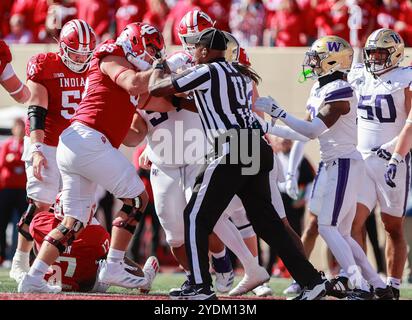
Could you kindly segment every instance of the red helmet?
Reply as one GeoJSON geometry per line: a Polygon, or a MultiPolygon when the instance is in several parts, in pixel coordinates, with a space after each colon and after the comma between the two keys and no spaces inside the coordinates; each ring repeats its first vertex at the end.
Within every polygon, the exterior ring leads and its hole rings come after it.
{"type": "Polygon", "coordinates": [[[152,46],[156,52],[155,57],[158,58],[162,57],[164,53],[165,46],[163,37],[160,31],[155,27],[151,25],[146,23],[137,22],[128,24],[119,36],[118,39],[121,39],[123,41],[127,39],[130,43],[131,49],[135,57],[143,57],[144,54],[148,54],[147,49],[148,46],[152,46]]]}
{"type": "Polygon", "coordinates": [[[193,36],[199,33],[208,28],[212,28],[215,22],[204,12],[196,9],[188,12],[181,20],[178,29],[178,34],[184,48],[184,49],[190,53],[194,49],[193,45],[189,45],[185,39],[189,36],[193,36]]]}
{"type": "Polygon", "coordinates": [[[60,51],[60,55],[64,64],[74,72],[81,73],[88,69],[96,44],[96,37],[92,28],[85,21],[78,19],[73,19],[64,25],[60,33],[59,43],[60,51]]]}

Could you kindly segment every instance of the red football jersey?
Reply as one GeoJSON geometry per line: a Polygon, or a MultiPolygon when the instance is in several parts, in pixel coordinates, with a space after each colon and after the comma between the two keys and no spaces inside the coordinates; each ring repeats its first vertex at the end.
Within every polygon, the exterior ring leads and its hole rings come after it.
{"type": "MultiPolygon", "coordinates": [[[[59,137],[61,133],[70,123],[70,119],[74,114],[79,105],[86,81],[87,72],[81,73],[75,73],[66,67],[57,53],[42,53],[32,57],[28,63],[27,68],[27,79],[42,85],[48,90],[48,110],[45,122],[45,134],[44,143],[50,146],[57,146],[59,137]]],[[[27,119],[26,126],[26,136],[30,133],[29,129],[30,125],[27,119]]]]}
{"type": "MultiPolygon", "coordinates": [[[[56,262],[52,265],[53,273],[48,273],[45,278],[47,281],[50,277],[61,278],[62,286],[63,291],[90,291],[93,287],[95,283],[98,268],[97,261],[105,257],[109,249],[110,241],[110,234],[100,225],[88,225],[79,236],[80,237],[67,247],[65,252],[59,256],[56,262]]],[[[50,212],[39,212],[33,219],[30,226],[30,233],[34,239],[36,249],[39,250],[45,236],[61,222],[50,212]]]]}
{"type": "Polygon", "coordinates": [[[124,139],[130,127],[136,108],[137,102],[130,96],[128,92],[112,81],[109,76],[102,73],[100,69],[100,62],[102,58],[109,55],[120,56],[124,57],[123,49],[116,45],[114,40],[111,39],[104,42],[97,47],[89,69],[87,84],[86,90],[80,105],[70,122],[78,121],[104,134],[109,140],[113,147],[118,148],[124,139]]]}

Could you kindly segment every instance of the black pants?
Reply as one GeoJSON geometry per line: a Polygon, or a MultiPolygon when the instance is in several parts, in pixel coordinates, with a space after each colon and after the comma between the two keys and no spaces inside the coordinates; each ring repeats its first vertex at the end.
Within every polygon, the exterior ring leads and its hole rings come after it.
{"type": "Polygon", "coordinates": [[[247,167],[241,163],[235,164],[230,164],[230,155],[226,154],[206,164],[196,179],[193,194],[184,212],[185,234],[185,245],[192,276],[191,282],[197,284],[211,285],[212,281],[209,271],[208,246],[208,237],[222,213],[232,199],[234,195],[238,195],[242,201],[250,221],[257,235],[270,245],[276,247],[287,268],[296,281],[303,286],[310,285],[320,280],[320,276],[316,270],[300,252],[292,239],[285,229],[283,224],[272,205],[269,178],[269,173],[273,166],[273,152],[271,148],[263,139],[259,138],[260,149],[258,160],[261,168],[256,175],[244,175],[242,169],[247,167]]]}
{"type": "MultiPolygon", "coordinates": [[[[302,235],[302,222],[304,215],[305,211],[305,207],[299,208],[294,208],[293,206],[294,200],[285,193],[281,193],[282,199],[285,209],[286,216],[288,220],[289,224],[294,231],[300,236],[302,235]]],[[[271,275],[273,266],[277,260],[278,256],[277,250],[272,246],[270,250],[269,260],[266,266],[266,270],[271,275]]]]}
{"type": "Polygon", "coordinates": [[[25,189],[4,189],[0,191],[0,257],[4,259],[6,256],[6,231],[8,223],[11,221],[13,213],[16,211],[18,213],[19,217],[23,214],[27,207],[26,193],[25,189]]]}

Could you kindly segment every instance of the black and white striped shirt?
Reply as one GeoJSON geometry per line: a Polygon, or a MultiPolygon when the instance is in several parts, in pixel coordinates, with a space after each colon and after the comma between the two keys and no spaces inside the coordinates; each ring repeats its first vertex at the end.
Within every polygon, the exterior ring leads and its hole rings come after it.
{"type": "Polygon", "coordinates": [[[172,76],[172,82],[175,88],[179,92],[193,91],[194,95],[195,101],[201,121],[207,137],[212,140],[222,134],[233,128],[240,129],[252,128],[255,119],[251,110],[252,105],[253,85],[253,81],[248,77],[242,74],[231,63],[222,58],[214,60],[212,63],[200,65],[191,68],[180,74],[172,76]]]}

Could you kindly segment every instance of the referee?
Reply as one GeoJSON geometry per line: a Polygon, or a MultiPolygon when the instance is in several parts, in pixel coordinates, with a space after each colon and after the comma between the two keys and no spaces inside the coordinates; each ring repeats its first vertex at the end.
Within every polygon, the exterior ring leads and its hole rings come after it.
{"type": "Polygon", "coordinates": [[[156,65],[149,82],[149,93],[156,97],[173,96],[172,101],[174,106],[198,112],[206,135],[215,147],[215,153],[208,155],[206,163],[196,178],[192,196],[184,212],[185,234],[185,245],[191,273],[189,286],[184,286],[174,299],[191,299],[195,300],[216,299],[215,293],[211,290],[212,280],[209,271],[208,246],[208,237],[222,213],[235,195],[239,196],[256,233],[260,237],[271,246],[275,247],[293,277],[305,289],[297,299],[310,300],[324,296],[330,283],[321,276],[301,253],[285,229],[283,224],[272,205],[269,181],[269,173],[273,166],[273,151],[261,135],[260,126],[255,119],[251,110],[253,71],[237,64],[228,62],[224,59],[227,39],[219,29],[209,28],[187,40],[189,44],[195,45],[194,59],[197,65],[178,75],[171,75],[166,62],[160,60],[156,65]],[[175,97],[174,93],[193,92],[194,101],[175,97]],[[252,161],[244,163],[246,158],[252,161]],[[244,157],[252,153],[252,157],[244,157]]]}

